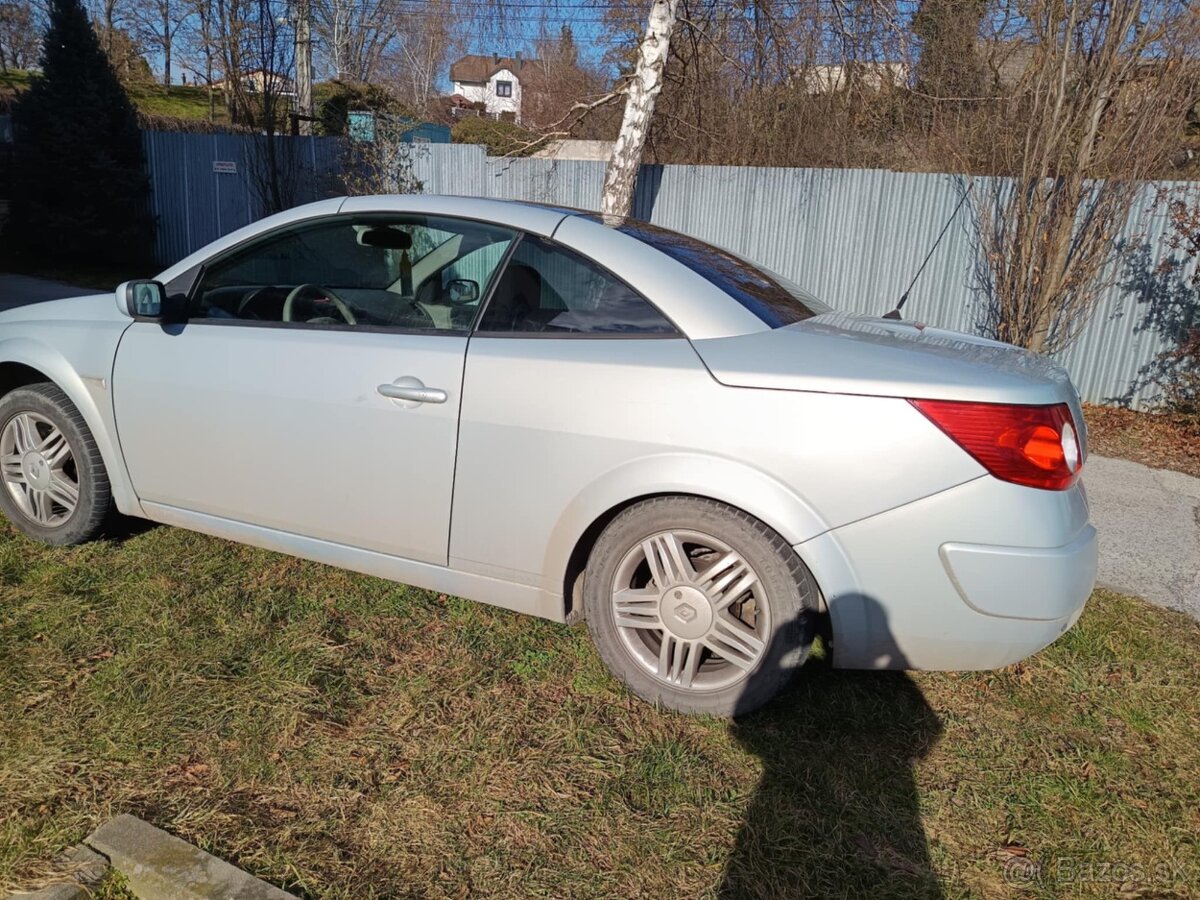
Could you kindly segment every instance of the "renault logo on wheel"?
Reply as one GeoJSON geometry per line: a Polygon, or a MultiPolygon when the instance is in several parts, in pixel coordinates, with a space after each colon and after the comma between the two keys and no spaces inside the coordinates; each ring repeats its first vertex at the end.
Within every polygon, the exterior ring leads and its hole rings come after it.
{"type": "Polygon", "coordinates": [[[697,614],[694,608],[686,604],[680,604],[674,611],[677,618],[683,622],[688,623],[695,619],[697,614]]]}

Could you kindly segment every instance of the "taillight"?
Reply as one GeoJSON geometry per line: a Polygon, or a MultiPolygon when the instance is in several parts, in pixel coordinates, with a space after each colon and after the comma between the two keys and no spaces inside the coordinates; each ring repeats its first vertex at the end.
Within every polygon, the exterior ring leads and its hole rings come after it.
{"type": "Polygon", "coordinates": [[[1038,406],[913,399],[911,403],[992,474],[1001,480],[1042,489],[1065,490],[1078,480],[1083,461],[1081,449],[1068,404],[1038,406]]]}

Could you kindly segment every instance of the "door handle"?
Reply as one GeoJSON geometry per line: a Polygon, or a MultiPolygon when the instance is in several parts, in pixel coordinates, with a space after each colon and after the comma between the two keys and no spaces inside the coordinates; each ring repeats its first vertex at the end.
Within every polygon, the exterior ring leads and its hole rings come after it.
{"type": "MultiPolygon", "coordinates": [[[[447,392],[441,389],[426,387],[415,379],[411,379],[415,384],[410,383],[402,384],[381,384],[377,386],[378,393],[391,399],[416,403],[430,403],[439,404],[447,401],[447,392]]],[[[405,381],[409,376],[404,379],[397,379],[397,381],[405,381]]]]}

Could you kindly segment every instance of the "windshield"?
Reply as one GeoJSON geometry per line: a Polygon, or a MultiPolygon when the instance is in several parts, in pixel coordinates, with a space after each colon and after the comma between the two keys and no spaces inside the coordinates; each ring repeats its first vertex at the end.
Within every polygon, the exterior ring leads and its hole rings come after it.
{"type": "Polygon", "coordinates": [[[735,253],[686,235],[632,219],[617,219],[594,216],[594,220],[613,227],[668,255],[722,290],[772,328],[782,327],[831,311],[829,307],[789,280],[735,253]]]}

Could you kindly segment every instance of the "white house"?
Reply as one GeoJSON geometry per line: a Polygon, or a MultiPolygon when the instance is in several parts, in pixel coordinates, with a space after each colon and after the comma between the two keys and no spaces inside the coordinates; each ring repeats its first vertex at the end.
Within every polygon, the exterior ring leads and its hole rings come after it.
{"type": "MultiPolygon", "coordinates": [[[[286,75],[262,69],[255,69],[243,73],[240,80],[244,91],[251,94],[262,93],[269,89],[278,96],[294,96],[296,92],[294,83],[286,75]]],[[[224,91],[228,88],[230,82],[219,80],[212,83],[212,89],[224,91]]]]}
{"type": "Polygon", "coordinates": [[[522,59],[519,54],[515,57],[468,55],[461,58],[451,66],[450,73],[453,94],[471,103],[483,103],[485,112],[496,118],[510,112],[518,123],[521,119],[522,78],[529,82],[534,73],[537,60],[522,59]]]}

